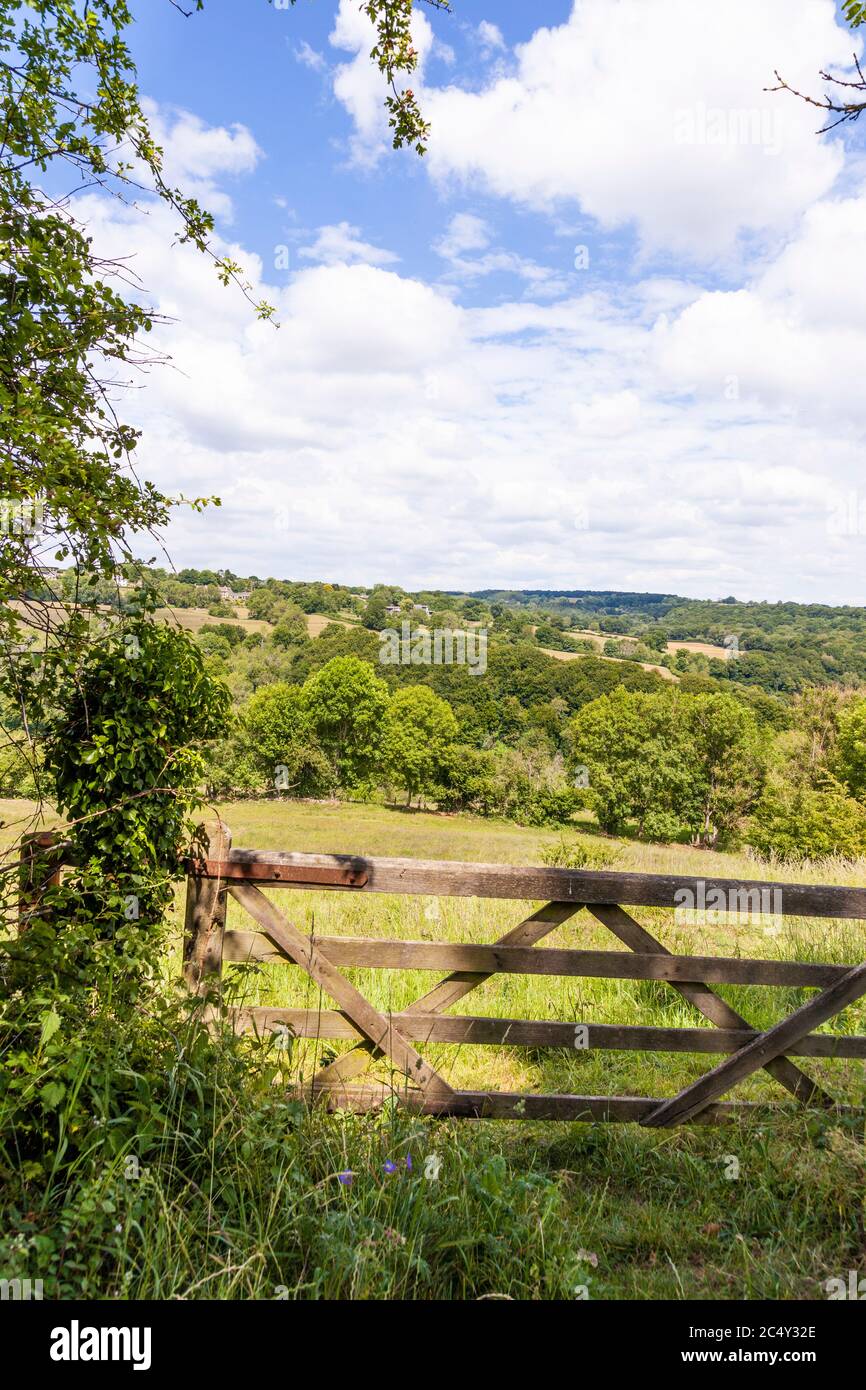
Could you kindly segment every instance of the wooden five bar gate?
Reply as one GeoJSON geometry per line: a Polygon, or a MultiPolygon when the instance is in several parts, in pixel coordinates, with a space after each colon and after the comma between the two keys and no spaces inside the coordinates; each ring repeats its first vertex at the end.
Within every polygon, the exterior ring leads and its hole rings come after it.
{"type": "Polygon", "coordinates": [[[334,1108],[369,1109],[396,1093],[404,1103],[426,1114],[500,1118],[630,1121],[649,1126],[718,1121],[742,1114],[767,1112],[766,1104],[721,1101],[734,1086],[763,1068],[802,1105],[843,1108],[791,1058],[866,1058],[866,1037],[813,1032],[866,993],[866,962],[854,966],[782,960],[679,955],[669,952],[624,907],[675,907],[686,889],[692,903],[722,900],[765,912],[780,892],[785,916],[866,920],[866,889],[452,862],[232,849],[229,829],[221,824],[211,835],[207,859],[188,861],[184,972],[188,986],[215,1005],[223,962],[286,962],[301,967],[336,1005],[337,1009],[253,1008],[231,1010],[235,1028],[262,1033],[279,1029],[300,1037],[354,1040],[355,1046],[317,1072],[303,1093],[334,1108]],[[415,1050],[420,1042],[573,1048],[577,1027],[585,1027],[588,1048],[723,1054],[724,1060],[669,1099],[624,1096],[550,1095],[457,1090],[415,1050]],[[492,944],[415,941],[361,937],[311,937],[292,924],[263,892],[262,888],[473,897],[545,903],[492,944]],[[445,1011],[497,973],[663,980],[712,1024],[714,1029],[628,1026],[453,1015],[445,1011]],[[346,967],[444,971],[444,977],[400,1013],[381,1013],[341,972],[346,967]],[[805,987],[820,991],[783,1020],[764,1032],[755,1029],[712,988],[721,983],[805,987]],[[538,947],[548,933],[583,911],[605,926],[629,950],[601,951],[538,947]],[[244,908],[260,930],[249,932],[226,928],[229,896],[244,908]],[[362,1084],[371,1060],[385,1058],[393,1068],[391,1085],[362,1084]]]}

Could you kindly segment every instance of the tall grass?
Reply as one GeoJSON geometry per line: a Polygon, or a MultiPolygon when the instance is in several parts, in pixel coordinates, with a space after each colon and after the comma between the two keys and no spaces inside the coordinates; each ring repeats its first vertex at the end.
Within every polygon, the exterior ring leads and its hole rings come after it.
{"type": "MultiPolygon", "coordinates": [[[[98,1087],[105,1075],[127,1074],[125,1109],[76,1139],[76,1158],[55,1175],[34,1172],[7,1143],[0,1157],[4,1215],[0,1275],[46,1278],[46,1296],[113,1298],[731,1298],[822,1298],[824,1280],[865,1268],[863,1123],[796,1109],[764,1072],[736,1090],[743,1099],[782,1100],[778,1119],[658,1132],[622,1125],[435,1120],[412,1116],[393,1103],[365,1116],[310,1111],[292,1098],[292,1087],[349,1044],[310,1039],[281,1050],[272,1038],[207,1037],[192,1022],[172,1033],[144,1027],[138,1054],[129,1037],[98,1037],[81,1087],[98,1087]]],[[[556,853],[557,834],[477,821],[356,806],[241,803],[221,808],[239,846],[532,863],[556,853]]],[[[714,1063],[703,1055],[438,1046],[423,1049],[454,1085],[496,1089],[666,1096],[714,1063]]],[[[275,890],[273,900],[306,932],[492,942],[532,910],[533,905],[460,898],[435,899],[275,890]]],[[[453,1012],[580,1021],[699,1026],[702,1020],[663,982],[499,976],[467,996],[453,1012]]],[[[675,925],[670,911],[635,909],[635,915],[673,951],[852,961],[864,956],[860,924],[789,919],[776,937],[733,922],[714,927],[675,925]]],[[[225,968],[226,991],[234,1002],[332,1008],[302,971],[283,965],[225,968]]],[[[617,852],[617,868],[734,877],[762,876],[747,858],[674,847],[613,844],[595,841],[617,852]]],[[[402,1009],[436,979],[429,972],[349,971],[352,980],[382,1009],[402,1009]]],[[[799,1002],[792,991],[722,986],[720,992],[758,1027],[772,1023],[799,1002]]],[[[863,1102],[863,1064],[805,1060],[804,1067],[843,1100],[863,1102]]],[[[584,911],[550,934],[544,944],[617,949],[618,943],[584,911]]],[[[175,956],[160,962],[166,998],[177,988],[182,910],[179,892],[175,956]]],[[[831,882],[857,882],[858,867],[839,864],[820,869],[831,882]]],[[[845,1031],[866,1031],[866,1013],[860,1003],[845,1012],[845,1031]]],[[[250,930],[253,924],[232,901],[229,926],[250,930]]]]}

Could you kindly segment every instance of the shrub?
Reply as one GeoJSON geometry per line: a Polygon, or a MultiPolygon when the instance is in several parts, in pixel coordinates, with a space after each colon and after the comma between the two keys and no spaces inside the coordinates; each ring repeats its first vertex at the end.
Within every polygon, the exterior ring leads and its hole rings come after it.
{"type": "Polygon", "coordinates": [[[825,774],[819,787],[792,783],[777,775],[770,781],[755,809],[748,831],[749,842],[760,854],[786,860],[819,859],[832,854],[853,860],[866,854],[866,809],[845,791],[843,786],[825,774]]]}
{"type": "Polygon", "coordinates": [[[612,866],[620,857],[621,852],[619,847],[586,839],[561,834],[558,840],[547,846],[541,852],[541,863],[547,866],[581,870],[603,870],[612,866]]]}

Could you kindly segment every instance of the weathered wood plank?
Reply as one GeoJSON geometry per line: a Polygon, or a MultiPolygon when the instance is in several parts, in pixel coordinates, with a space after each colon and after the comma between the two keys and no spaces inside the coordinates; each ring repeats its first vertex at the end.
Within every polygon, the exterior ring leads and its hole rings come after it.
{"type": "Polygon", "coordinates": [[[230,881],[254,881],[277,886],[345,888],[360,888],[366,883],[367,875],[365,869],[342,866],[272,866],[253,863],[237,863],[230,858],[198,860],[189,858],[184,861],[189,873],[198,877],[214,877],[230,881]]]}
{"type": "MultiPolygon", "coordinates": [[[[321,936],[316,941],[335,966],[413,970],[450,970],[474,974],[530,974],[680,981],[708,980],[722,983],[825,987],[843,976],[850,967],[793,961],[674,955],[665,951],[650,955],[621,951],[590,951],[554,948],[529,948],[491,944],[415,941],[384,938],[321,936]]],[[[227,933],[226,960],[276,960],[281,956],[249,940],[250,933],[227,933]]]]}
{"type": "MultiPolygon", "coordinates": [[[[614,1025],[443,1014],[418,1010],[414,1004],[406,1010],[389,1015],[397,1029],[412,1041],[502,1046],[562,1048],[568,1050],[628,1050],[688,1053],[733,1053],[762,1035],[758,1030],[662,1027],[634,1025],[614,1025]],[[576,1028],[586,1028],[586,1043],[576,1044],[576,1028]]],[[[342,1011],[261,1006],[229,1010],[235,1032],[263,1032],[287,1029],[293,1036],[331,1040],[357,1040],[363,1036],[342,1011]]],[[[866,1058],[866,1035],[811,1034],[787,1050],[793,1055],[833,1058],[866,1058]]]]}
{"type": "MultiPolygon", "coordinates": [[[[186,889],[185,931],[183,976],[188,988],[199,995],[215,998],[220,992],[227,909],[227,896],[224,882],[216,878],[200,878],[188,876],[186,889]]],[[[231,830],[220,820],[204,826],[209,852],[221,859],[231,851],[231,830]]]]}
{"type": "MultiPolygon", "coordinates": [[[[548,904],[504,934],[497,944],[530,947],[580,910],[581,904],[548,904]]],[[[441,981],[412,1004],[408,1012],[412,1014],[423,1011],[430,1013],[442,1011],[491,978],[491,973],[454,972],[441,981]]],[[[368,1048],[361,1047],[353,1049],[320,1070],[313,1079],[314,1088],[345,1082],[364,1071],[375,1054],[368,1048]]]]}
{"type": "MultiPolygon", "coordinates": [[[[607,1122],[633,1123],[642,1121],[659,1101],[641,1097],[605,1097],[558,1094],[545,1095],[478,1091],[456,1091],[448,1098],[424,1097],[418,1092],[398,1093],[407,1107],[425,1114],[483,1119],[607,1122]]],[[[693,1117],[691,1123],[711,1124],[740,1119],[764,1121],[794,1113],[791,1105],[739,1102],[719,1102],[708,1106],[693,1117]]],[[[324,1090],[319,1096],[329,1109],[366,1110],[378,1108],[393,1092],[385,1086],[348,1086],[324,1090]]],[[[839,1114],[860,1114],[854,1107],[841,1106],[837,1108],[839,1114]]]]}
{"type": "Polygon", "coordinates": [[[229,890],[262,927],[275,944],[298,964],[341,1006],[368,1041],[391,1059],[395,1065],[427,1093],[449,1096],[453,1093],[451,1087],[417,1052],[394,1025],[391,1019],[374,1008],[364,997],[336,968],[319,942],[314,942],[286,920],[274,905],[252,883],[234,883],[229,890]]]}
{"type": "MultiPolygon", "coordinates": [[[[781,910],[784,915],[851,918],[866,920],[866,888],[833,885],[795,884],[765,880],[742,880],[671,875],[629,873],[407,859],[233,849],[229,857],[232,863],[275,867],[341,868],[368,875],[365,883],[351,891],[406,894],[508,898],[521,900],[672,907],[679,904],[675,894],[686,889],[696,902],[711,900],[716,891],[723,893],[731,911],[776,912],[773,891],[781,893],[781,910]]],[[[304,888],[303,884],[289,885],[274,878],[274,886],[304,888]]]]}
{"type": "Polygon", "coordinates": [[[683,1090],[673,1098],[660,1104],[656,1110],[642,1119],[641,1124],[653,1127],[666,1127],[685,1122],[735,1085],[798,1042],[813,1028],[820,1025],[866,993],[866,962],[855,967],[816,998],[811,1000],[683,1090]]]}
{"type": "MultiPolygon", "coordinates": [[[[667,949],[618,905],[594,906],[591,913],[634,952],[644,954],[665,953],[667,949]]],[[[671,982],[674,988],[716,1026],[730,1028],[750,1028],[747,1020],[703,983],[696,980],[692,982],[671,982]]],[[[781,1056],[767,1063],[765,1069],[803,1104],[834,1105],[833,1099],[815,1082],[792,1062],[781,1056]]]]}

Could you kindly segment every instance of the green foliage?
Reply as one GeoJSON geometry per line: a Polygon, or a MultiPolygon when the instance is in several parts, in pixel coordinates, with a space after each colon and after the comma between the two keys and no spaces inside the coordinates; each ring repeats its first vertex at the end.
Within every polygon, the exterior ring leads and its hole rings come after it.
{"type": "Polygon", "coordinates": [[[633,694],[619,689],[587,705],[572,721],[572,766],[587,769],[591,804],[603,829],[620,834],[634,823],[640,836],[673,840],[697,814],[698,784],[688,734],[679,718],[677,705],[672,696],[633,694]]]}
{"type": "MultiPolygon", "coordinates": [[[[385,102],[389,113],[389,125],[393,133],[393,147],[397,149],[407,145],[414,145],[419,156],[425,153],[425,142],[429,136],[429,125],[422,119],[417,99],[411,88],[398,90],[395,80],[397,72],[413,73],[417,66],[418,56],[412,42],[411,27],[414,0],[363,0],[361,8],[377,29],[377,41],[370,55],[386,78],[390,90],[385,102]]],[[[434,8],[447,11],[450,7],[448,0],[425,0],[434,8]]]]}
{"type": "Polygon", "coordinates": [[[403,686],[391,698],[385,715],[381,751],[381,764],[384,777],[406,790],[410,803],[414,794],[432,794],[442,781],[448,748],[457,739],[458,727],[451,707],[426,686],[403,686]]]}
{"type": "Polygon", "coordinates": [[[94,1122],[121,1127],[139,1116],[143,1092],[151,1083],[138,1070],[151,1043],[145,1035],[172,1007],[156,988],[168,908],[182,853],[193,837],[192,813],[199,803],[203,757],[196,745],[224,729],[229,694],[205,674],[201,653],[186,634],[141,618],[121,630],[115,626],[85,648],[58,646],[47,655],[44,685],[52,690],[52,706],[43,730],[46,772],[52,781],[55,804],[66,816],[69,866],[59,886],[42,890],[22,936],[0,947],[5,988],[0,1025],[0,1104],[3,1151],[8,1161],[14,1129],[14,1151],[33,1173],[63,1172],[89,1142],[94,1122]]]}
{"type": "MultiPolygon", "coordinates": [[[[248,767],[254,770],[255,790],[276,789],[302,796],[317,796],[333,791],[338,773],[318,740],[301,688],[280,683],[265,687],[253,696],[240,716],[242,756],[246,758],[248,767]]],[[[222,793],[244,789],[242,781],[220,787],[222,793]]]]}
{"type": "Polygon", "coordinates": [[[220,638],[227,644],[229,651],[242,644],[247,634],[242,626],[226,623],[216,623],[212,624],[204,624],[199,630],[198,637],[199,645],[207,650],[210,639],[220,638]]]}
{"type": "MultiPolygon", "coordinates": [[[[812,686],[841,685],[848,687],[866,681],[866,608],[787,603],[746,603],[730,598],[721,601],[693,600],[665,594],[585,591],[486,591],[477,596],[497,609],[495,632],[516,635],[517,624],[534,620],[549,626],[556,619],[566,619],[570,624],[641,641],[660,655],[664,640],[705,642],[723,646],[732,635],[738,638],[739,655],[709,658],[703,654],[681,651],[671,658],[676,672],[700,674],[736,687],[789,697],[812,686]]],[[[658,660],[658,656],[638,659],[658,660]]]]}
{"type": "Polygon", "coordinates": [[[832,764],[836,773],[852,795],[862,802],[866,800],[866,699],[859,699],[843,708],[838,721],[838,733],[832,756],[832,764]]]}
{"type": "Polygon", "coordinates": [[[368,601],[363,619],[364,626],[373,631],[380,631],[388,626],[389,616],[386,612],[386,602],[382,596],[374,595],[368,601]]]}
{"type": "MultiPolygon", "coordinates": [[[[206,674],[200,651],[186,634],[143,618],[90,644],[83,657],[60,649],[49,654],[55,708],[44,732],[44,764],[53,784],[53,801],[69,822],[69,834],[84,889],[78,911],[91,922],[94,935],[112,935],[118,920],[128,919],[120,909],[129,894],[136,898],[134,920],[142,934],[159,926],[170,892],[170,879],[177,872],[178,857],[191,832],[190,814],[197,801],[204,764],[198,745],[224,731],[228,708],[228,691],[206,674]]],[[[65,911],[74,909],[75,880],[65,888],[65,911]]]]}
{"type": "Polygon", "coordinates": [[[247,611],[250,618],[262,620],[269,620],[278,602],[278,595],[270,588],[262,587],[251,592],[246,602],[247,611]]]}
{"type": "Polygon", "coordinates": [[[341,786],[350,789],[358,788],[373,772],[379,755],[384,721],[389,699],[387,685],[374,672],[369,664],[353,656],[335,657],[304,684],[302,699],[305,714],[322,747],[331,760],[341,786]]]}
{"type": "Polygon", "coordinates": [[[700,843],[706,846],[732,842],[762,788],[765,766],[764,743],[753,713],[731,694],[697,694],[681,702],[691,744],[691,751],[698,777],[699,824],[690,823],[700,843]]]}
{"type": "Polygon", "coordinates": [[[566,780],[561,760],[551,756],[543,736],[536,732],[528,734],[517,749],[500,743],[484,751],[456,743],[448,749],[444,761],[444,784],[437,794],[438,803],[448,809],[470,811],[480,814],[506,816],[526,825],[554,825],[568,822],[579,805],[580,797],[566,780]]]}
{"type": "Polygon", "coordinates": [[[620,849],[603,841],[594,840],[587,837],[568,836],[562,833],[558,839],[541,852],[541,863],[547,866],[577,870],[605,870],[611,868],[620,857],[620,849]]]}
{"type": "Polygon", "coordinates": [[[442,772],[442,784],[437,794],[438,804],[445,810],[472,811],[481,814],[504,813],[504,809],[500,806],[496,778],[496,768],[493,753],[489,750],[481,750],[469,745],[454,743],[446,750],[442,772]]]}
{"type": "MultiPolygon", "coordinates": [[[[214,1039],[170,1010],[154,1025],[138,1016],[120,1031],[103,1015],[56,1032],[43,1048],[42,1063],[65,1089],[59,1099],[47,1096],[45,1110],[25,1098],[33,1073],[0,1090],[0,1158],[6,1197],[0,1255],[2,1275],[43,1278],[46,1299],[198,1298],[471,1298],[483,1295],[567,1299],[585,1273],[567,1216],[567,1190],[554,1166],[512,1160],[500,1126],[444,1126],[393,1107],[373,1116],[331,1116],[289,1100],[272,1047],[247,1045],[227,1035],[214,1039]],[[338,1180],[348,1170],[351,1186],[338,1180]]],[[[12,1072],[8,1053],[0,1081],[12,1072]]]]}
{"type": "MultiPolygon", "coordinates": [[[[91,370],[97,359],[107,366],[150,362],[140,343],[153,324],[149,309],[111,286],[124,268],[97,259],[86,231],[73,220],[60,193],[64,173],[73,188],[92,183],[120,195],[132,174],[170,207],[178,218],[180,238],[209,253],[212,220],[196,203],[163,182],[162,152],[154,141],[136,88],[134,63],[123,36],[133,19],[125,0],[96,0],[85,7],[56,0],[0,0],[0,113],[4,134],[0,166],[0,439],[0,497],[41,523],[42,551],[73,562],[81,581],[115,576],[121,560],[133,560],[126,536],[159,528],[167,518],[170,501],[148,483],[139,484],[129,466],[138,432],[120,422],[101,382],[113,372],[91,370]],[[54,188],[44,192],[42,175],[51,166],[54,188]]],[[[33,525],[0,537],[0,623],[12,637],[19,629],[10,601],[32,589],[38,553],[33,525]]],[[[76,602],[93,601],[84,588],[76,602]]]]}
{"type": "Polygon", "coordinates": [[[538,625],[535,634],[535,640],[540,647],[555,650],[573,650],[572,643],[566,639],[561,629],[549,622],[538,625]]]}
{"type": "Polygon", "coordinates": [[[305,642],[307,638],[307,629],[305,617],[301,609],[296,605],[287,603],[280,606],[281,610],[276,617],[273,639],[277,646],[286,649],[296,646],[305,642]]]}
{"type": "Polygon", "coordinates": [[[557,786],[539,786],[523,791],[514,812],[514,818],[524,825],[537,826],[559,825],[569,822],[579,804],[579,799],[571,788],[563,784],[557,786]]]}
{"type": "Polygon", "coordinates": [[[866,809],[829,776],[822,777],[820,786],[811,786],[803,782],[794,782],[777,773],[771,777],[755,809],[749,828],[749,842],[763,855],[785,861],[816,860],[830,855],[856,860],[866,855],[866,809]]]}
{"type": "Polygon", "coordinates": [[[753,713],[728,694],[687,695],[665,692],[650,696],[618,690],[584,707],[572,722],[572,766],[587,769],[590,801],[603,828],[618,834],[634,823],[639,835],[670,840],[687,833],[705,846],[733,837],[760,790],[763,772],[762,745],[753,713]]]}
{"type": "Polygon", "coordinates": [[[0,797],[9,798],[23,797],[35,799],[38,795],[37,771],[33,763],[34,749],[22,732],[9,736],[0,748],[0,797]]]}

